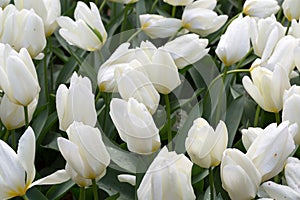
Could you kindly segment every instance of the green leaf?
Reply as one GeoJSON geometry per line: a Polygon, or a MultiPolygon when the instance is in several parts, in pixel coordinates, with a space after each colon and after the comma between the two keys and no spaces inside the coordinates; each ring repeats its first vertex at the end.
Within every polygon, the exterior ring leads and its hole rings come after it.
{"type": "Polygon", "coordinates": [[[117,200],[120,196],[120,194],[118,193],[116,194],[111,196],[105,199],[106,200],[117,200]]]}
{"type": "Polygon", "coordinates": [[[34,188],[30,188],[27,192],[26,194],[29,199],[32,200],[48,200],[37,188],[33,187],[34,188]]]}
{"type": "Polygon", "coordinates": [[[56,111],[54,112],[48,116],[48,117],[44,126],[43,125],[43,130],[41,132],[37,137],[37,147],[39,147],[42,143],[43,140],[45,136],[50,130],[56,122],[57,122],[58,118],[56,111]]]}
{"type": "Polygon", "coordinates": [[[62,196],[67,192],[68,192],[70,188],[74,186],[75,184],[73,180],[71,180],[67,181],[67,182],[52,186],[47,192],[46,195],[49,200],[53,200],[58,199],[62,196]]]}

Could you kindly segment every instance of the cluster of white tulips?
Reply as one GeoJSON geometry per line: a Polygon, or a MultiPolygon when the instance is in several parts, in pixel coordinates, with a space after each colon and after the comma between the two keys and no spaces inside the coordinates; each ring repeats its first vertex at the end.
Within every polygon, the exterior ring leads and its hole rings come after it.
{"type": "Polygon", "coordinates": [[[300,62],[300,0],[253,0],[224,2],[215,0],[99,0],[92,1],[26,0],[0,1],[0,199],[22,198],[27,199],[59,199],[69,194],[75,199],[125,199],[155,200],[170,199],[234,199],[283,199],[300,200],[300,117],[300,84],[299,80],[300,62]],[[188,97],[185,84],[194,89],[192,97],[188,97]],[[127,38],[124,32],[132,29],[136,31],[127,38]],[[218,81],[222,82],[220,88],[214,87],[218,81]],[[223,98],[225,102],[208,98],[223,98]],[[222,106],[227,110],[222,114],[222,106]]]}

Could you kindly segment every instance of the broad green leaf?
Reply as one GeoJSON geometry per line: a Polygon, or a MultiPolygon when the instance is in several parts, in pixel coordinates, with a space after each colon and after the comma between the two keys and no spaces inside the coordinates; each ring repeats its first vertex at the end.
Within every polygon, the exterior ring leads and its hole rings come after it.
{"type": "Polygon", "coordinates": [[[46,195],[49,200],[54,200],[58,199],[63,196],[66,192],[68,192],[69,189],[75,185],[74,181],[72,180],[71,180],[67,181],[67,182],[52,186],[47,192],[46,195]]]}
{"type": "Polygon", "coordinates": [[[35,187],[31,188],[27,191],[26,196],[27,196],[29,200],[48,200],[48,198],[44,195],[35,187]]]}

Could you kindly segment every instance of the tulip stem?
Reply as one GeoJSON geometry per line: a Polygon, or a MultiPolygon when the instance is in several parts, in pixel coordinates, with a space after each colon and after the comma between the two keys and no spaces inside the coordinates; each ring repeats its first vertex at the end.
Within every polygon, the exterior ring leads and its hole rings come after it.
{"type": "Polygon", "coordinates": [[[3,140],[5,142],[7,142],[8,138],[10,134],[10,131],[7,129],[6,128],[5,134],[3,140]]]}
{"type": "Polygon", "coordinates": [[[49,103],[49,98],[50,100],[49,94],[48,83],[48,79],[47,64],[47,46],[44,50],[44,64],[43,62],[44,66],[43,64],[44,74],[44,83],[45,95],[47,103],[49,103]]]}
{"type": "Polygon", "coordinates": [[[27,128],[29,126],[28,115],[28,106],[24,106],[24,110],[25,122],[25,127],[27,128]]]}
{"type": "Polygon", "coordinates": [[[176,14],[176,6],[173,6],[172,9],[172,15],[170,15],[174,18],[176,14]]]}
{"type": "Polygon", "coordinates": [[[211,166],[209,169],[209,177],[210,191],[210,200],[214,200],[214,183],[213,170],[211,166]]]}
{"type": "Polygon", "coordinates": [[[236,68],[237,69],[241,68],[241,67],[243,63],[246,59],[252,52],[253,51],[253,47],[251,47],[247,53],[240,61],[237,65],[236,68]]]}
{"type": "Polygon", "coordinates": [[[121,28],[121,33],[125,31],[127,20],[129,8],[130,8],[129,5],[126,5],[124,11],[124,17],[123,22],[121,28]]]}
{"type": "Polygon", "coordinates": [[[171,123],[171,111],[169,98],[168,94],[163,95],[165,96],[166,109],[167,115],[167,125],[168,141],[168,145],[169,151],[172,151],[172,138],[171,123]]]}
{"type": "Polygon", "coordinates": [[[26,194],[21,197],[25,200],[29,200],[29,199],[26,195],[26,194]]]}
{"type": "Polygon", "coordinates": [[[103,0],[103,1],[100,6],[99,8],[99,12],[101,12],[103,9],[105,5],[107,0],[103,0]]]}
{"type": "Polygon", "coordinates": [[[228,70],[228,66],[225,66],[224,69],[222,80],[225,85],[225,82],[228,70]]]}
{"type": "Polygon", "coordinates": [[[98,200],[99,199],[98,196],[98,187],[95,179],[92,179],[92,186],[93,190],[94,200],[98,200]]]}
{"type": "Polygon", "coordinates": [[[257,106],[255,116],[253,127],[257,127],[260,113],[261,109],[261,108],[258,104],[257,106]]]}
{"type": "Polygon", "coordinates": [[[142,29],[139,29],[126,41],[129,42],[134,38],[141,32],[142,32],[142,29]]]}
{"type": "Polygon", "coordinates": [[[291,25],[291,21],[289,21],[287,27],[285,34],[286,35],[288,35],[289,29],[291,25]]]}
{"type": "Polygon", "coordinates": [[[151,7],[150,12],[151,13],[153,13],[154,10],[156,5],[158,2],[158,0],[155,0],[151,7]]]}
{"type": "Polygon", "coordinates": [[[277,125],[280,124],[281,120],[280,121],[280,116],[278,112],[276,112],[275,115],[277,125]]]}
{"type": "Polygon", "coordinates": [[[79,200],[85,200],[85,187],[80,187],[80,193],[79,200]]]}

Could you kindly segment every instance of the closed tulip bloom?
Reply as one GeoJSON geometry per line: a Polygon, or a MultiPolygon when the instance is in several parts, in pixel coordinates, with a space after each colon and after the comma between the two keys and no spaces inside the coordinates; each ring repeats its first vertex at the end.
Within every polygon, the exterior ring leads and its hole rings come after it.
{"type": "Polygon", "coordinates": [[[243,77],[242,82],[244,87],[249,94],[256,102],[260,107],[266,111],[275,113],[280,111],[283,106],[283,102],[282,98],[285,90],[290,88],[289,78],[285,72],[281,67],[276,67],[273,72],[266,68],[260,67],[256,67],[251,70],[251,74],[252,80],[247,76],[243,77]]]}
{"type": "Polygon", "coordinates": [[[252,161],[262,176],[262,181],[265,181],[273,177],[282,171],[284,163],[290,154],[294,150],[295,146],[292,135],[297,131],[298,127],[294,125],[289,127],[289,121],[282,122],[278,127],[275,122],[266,127],[262,133],[256,137],[246,154],[252,161]]]}
{"type": "Polygon", "coordinates": [[[84,123],[74,121],[69,127],[66,132],[67,132],[69,140],[61,137],[58,138],[58,145],[59,149],[63,156],[66,160],[68,165],[73,169],[82,177],[86,179],[98,179],[104,176],[106,172],[106,168],[110,162],[110,157],[102,140],[102,137],[99,129],[83,124],[84,123]]]}
{"type": "MultiPolygon", "coordinates": [[[[25,125],[25,121],[24,110],[23,106],[18,105],[11,102],[7,96],[5,94],[1,101],[0,106],[0,115],[1,121],[6,128],[6,129],[11,130],[19,128],[25,125]]],[[[30,122],[37,105],[38,101],[38,95],[28,106],[28,121],[30,122]]]]}
{"type": "Polygon", "coordinates": [[[107,37],[107,33],[101,19],[101,17],[97,7],[93,2],[90,2],[90,9],[87,5],[80,1],[78,1],[75,9],[74,14],[75,21],[68,17],[62,16],[57,19],[57,21],[60,27],[59,33],[70,45],[74,45],[85,50],[90,51],[94,51],[99,50],[103,46],[106,41],[107,37]]]}
{"type": "Polygon", "coordinates": [[[261,176],[259,171],[258,171],[253,163],[247,156],[237,149],[226,149],[223,154],[220,171],[221,175],[222,187],[227,191],[229,195],[232,200],[249,200],[255,198],[259,185],[261,181],[261,176]]]}
{"type": "Polygon", "coordinates": [[[281,185],[272,181],[267,181],[261,185],[258,192],[258,196],[260,197],[276,199],[286,199],[293,200],[300,199],[300,193],[297,192],[290,187],[289,187],[285,185],[281,185]]]}
{"type": "Polygon", "coordinates": [[[284,169],[284,173],[286,181],[288,186],[295,190],[300,196],[300,189],[299,185],[300,181],[300,176],[299,172],[300,168],[300,161],[298,158],[294,157],[289,157],[286,162],[285,168],[284,169]]]}
{"type": "Polygon", "coordinates": [[[27,190],[32,187],[36,185],[41,185],[58,184],[63,182],[69,179],[58,171],[51,176],[46,177],[33,182],[36,173],[34,164],[35,154],[35,136],[33,130],[29,126],[21,137],[19,141],[17,153],[7,144],[4,141],[0,140],[0,157],[1,161],[0,168],[0,199],[9,199],[18,196],[24,196],[27,190]]]}
{"type": "Polygon", "coordinates": [[[139,154],[150,154],[156,151],[160,148],[160,140],[159,131],[155,124],[150,112],[147,109],[144,104],[140,103],[133,98],[129,98],[128,102],[121,99],[113,98],[110,104],[110,115],[113,122],[122,140],[127,143],[128,150],[139,154]]]}
{"type": "Polygon", "coordinates": [[[4,8],[6,6],[10,3],[10,0],[0,0],[0,7],[4,8]]]}
{"type": "Polygon", "coordinates": [[[32,10],[22,9],[24,10],[19,11],[13,6],[15,5],[10,4],[3,10],[1,18],[2,26],[2,31],[0,39],[1,42],[10,44],[16,51],[20,51],[21,48],[26,48],[32,58],[38,57],[42,56],[42,52],[46,45],[46,40],[45,36],[44,25],[42,19],[32,10]]]}
{"type": "Polygon", "coordinates": [[[269,58],[273,51],[277,43],[285,34],[286,28],[276,21],[276,19],[273,14],[273,16],[272,17],[268,17],[264,19],[250,18],[250,30],[249,28],[250,34],[251,42],[253,46],[254,52],[257,56],[261,57],[262,62],[267,60],[269,58]]]}
{"type": "Polygon", "coordinates": [[[137,2],[139,0],[110,0],[108,1],[114,2],[126,4],[129,4],[137,2]]]}
{"type": "Polygon", "coordinates": [[[250,49],[250,43],[249,22],[250,18],[249,17],[245,17],[243,18],[241,14],[240,16],[233,21],[232,22],[228,27],[225,33],[222,35],[215,51],[220,60],[226,65],[224,66],[229,66],[237,62],[243,58],[247,53],[250,49]]]}
{"type": "Polygon", "coordinates": [[[97,119],[97,115],[94,102],[94,95],[92,92],[92,88],[90,80],[86,77],[78,76],[75,71],[71,78],[69,90],[64,83],[60,85],[56,93],[56,105],[59,122],[59,128],[64,131],[66,131],[70,124],[74,121],[79,121],[87,125],[95,126],[97,119]]]}
{"type": "Polygon", "coordinates": [[[56,20],[61,14],[61,8],[60,1],[58,0],[42,0],[38,1],[30,0],[14,0],[15,7],[19,9],[19,10],[24,9],[29,9],[27,10],[33,9],[42,19],[44,24],[44,28],[46,36],[50,36],[55,30],[57,28],[57,24],[56,20]]]}
{"type": "Polygon", "coordinates": [[[243,13],[250,16],[255,17],[263,18],[271,16],[272,14],[276,14],[279,10],[280,8],[277,1],[275,0],[266,0],[262,1],[258,0],[246,0],[243,6],[243,13]]]}
{"type": "Polygon", "coordinates": [[[216,5],[213,0],[211,4],[207,1],[194,1],[186,6],[183,12],[182,17],[182,26],[190,31],[198,34],[202,36],[206,36],[216,31],[222,27],[225,23],[227,20],[228,16],[226,15],[222,15],[218,16],[217,13],[212,10],[215,5],[216,5]]]}
{"type": "Polygon", "coordinates": [[[1,76],[0,83],[1,87],[11,102],[23,106],[28,106],[37,96],[39,94],[40,88],[35,67],[28,52],[25,48],[22,48],[19,53],[14,50],[8,45],[0,44],[0,51],[2,54],[2,58],[0,69],[0,78],[1,76]]]}
{"type": "Polygon", "coordinates": [[[167,18],[163,16],[154,14],[142,14],[144,15],[139,15],[140,22],[141,24],[141,28],[145,34],[146,34],[151,38],[153,39],[158,38],[164,38],[172,36],[177,33],[177,32],[182,26],[181,22],[179,19],[171,18],[167,18]]]}
{"type": "Polygon", "coordinates": [[[193,64],[208,54],[209,48],[206,48],[208,44],[208,39],[200,39],[198,35],[194,34],[188,34],[179,37],[165,44],[162,48],[163,49],[169,52],[174,60],[178,69],[182,69],[188,65],[193,64]],[[180,46],[182,48],[176,48],[180,46]]]}
{"type": "Polygon", "coordinates": [[[206,120],[202,118],[197,118],[194,122],[188,133],[188,137],[186,138],[185,145],[188,154],[193,162],[201,167],[206,168],[219,165],[221,161],[222,155],[227,146],[228,140],[228,134],[226,126],[224,122],[220,121],[215,130],[210,126],[206,120]]]}
{"type": "Polygon", "coordinates": [[[300,2],[297,0],[284,0],[282,4],[282,6],[283,12],[286,18],[290,21],[292,21],[294,19],[299,20],[300,16],[300,11],[299,13],[300,6],[300,2]]]}
{"type": "Polygon", "coordinates": [[[190,3],[194,1],[192,0],[164,0],[164,2],[169,4],[173,6],[185,6],[190,3]]]}
{"type": "Polygon", "coordinates": [[[165,146],[159,153],[153,161],[149,167],[137,191],[138,199],[145,199],[154,200],[158,199],[173,200],[178,199],[185,200],[189,200],[196,199],[191,183],[191,178],[192,162],[183,154],[176,154],[176,152],[168,152],[168,150],[165,146]]]}
{"type": "Polygon", "coordinates": [[[246,150],[248,150],[251,145],[258,135],[262,134],[263,130],[262,128],[255,128],[251,127],[247,129],[243,129],[241,130],[242,134],[242,142],[246,150]]]}
{"type": "MultiPolygon", "coordinates": [[[[145,73],[133,68],[134,67],[130,67],[122,68],[124,67],[120,68],[117,68],[115,74],[116,72],[116,77],[118,89],[119,93],[124,100],[128,101],[130,97],[134,98],[139,102],[144,104],[151,114],[155,113],[156,110],[158,106],[160,98],[159,93],[157,92],[149,78],[145,75],[145,73]]],[[[132,63],[132,66],[137,65],[138,60],[137,62],[135,59],[132,63]]]]}

